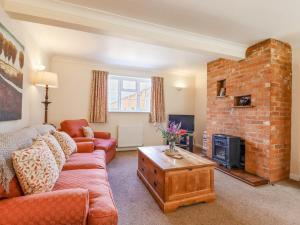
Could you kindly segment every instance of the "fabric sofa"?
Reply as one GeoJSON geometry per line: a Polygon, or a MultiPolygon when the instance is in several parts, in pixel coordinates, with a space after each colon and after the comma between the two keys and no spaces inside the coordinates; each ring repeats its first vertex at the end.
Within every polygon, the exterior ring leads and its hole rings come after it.
{"type": "MultiPolygon", "coordinates": [[[[40,225],[56,224],[65,225],[117,225],[118,221],[118,216],[117,209],[114,202],[106,170],[106,154],[104,150],[95,150],[94,142],[81,142],[77,144],[77,152],[73,154],[66,162],[52,191],[39,194],[23,195],[20,187],[16,178],[13,179],[10,184],[10,192],[16,197],[3,198],[3,189],[0,184],[0,211],[0,225],[31,225],[29,224],[40,225]]],[[[32,140],[33,136],[23,137],[22,142],[27,138],[32,140]]]]}
{"type": "Polygon", "coordinates": [[[77,120],[66,120],[60,123],[61,127],[60,130],[65,132],[69,134],[75,141],[76,142],[93,142],[95,147],[95,150],[104,150],[106,154],[106,162],[108,163],[115,157],[116,153],[116,140],[113,138],[111,138],[111,134],[107,132],[100,132],[98,131],[94,132],[94,138],[89,138],[85,137],[83,131],[82,127],[85,126],[89,126],[88,122],[84,119],[79,119],[77,120]]]}

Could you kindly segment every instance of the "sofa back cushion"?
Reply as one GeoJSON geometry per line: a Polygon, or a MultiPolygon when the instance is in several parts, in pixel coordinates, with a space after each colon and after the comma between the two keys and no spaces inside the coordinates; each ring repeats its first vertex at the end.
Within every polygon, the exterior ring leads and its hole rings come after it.
{"type": "Polygon", "coordinates": [[[16,197],[22,195],[21,187],[17,181],[15,172],[13,167],[12,160],[12,156],[13,152],[22,149],[30,147],[32,144],[34,139],[36,139],[39,134],[42,135],[47,132],[55,130],[54,126],[49,125],[45,125],[39,124],[41,125],[37,125],[25,128],[12,132],[0,133],[0,198],[16,197]]]}
{"type": "Polygon", "coordinates": [[[51,134],[56,138],[56,139],[60,145],[65,154],[65,158],[68,159],[71,155],[72,154],[77,151],[77,146],[74,140],[66,133],[62,131],[56,131],[51,134]]]}
{"type": "Polygon", "coordinates": [[[61,171],[64,165],[66,160],[64,152],[59,143],[54,136],[50,134],[47,134],[41,137],[45,142],[48,146],[55,158],[57,165],[59,169],[59,171],[61,171]]]}
{"type": "Polygon", "coordinates": [[[72,137],[84,137],[84,135],[82,127],[84,126],[84,127],[88,126],[88,122],[84,119],[80,119],[76,120],[66,120],[62,122],[61,123],[61,131],[63,131],[67,133],[72,137]]]}
{"type": "Polygon", "coordinates": [[[35,141],[31,147],[19,151],[15,151],[12,156],[13,164],[16,173],[24,194],[33,194],[46,192],[51,191],[55,183],[59,176],[59,171],[54,157],[47,145],[43,140],[39,139],[40,140],[35,141]]]}

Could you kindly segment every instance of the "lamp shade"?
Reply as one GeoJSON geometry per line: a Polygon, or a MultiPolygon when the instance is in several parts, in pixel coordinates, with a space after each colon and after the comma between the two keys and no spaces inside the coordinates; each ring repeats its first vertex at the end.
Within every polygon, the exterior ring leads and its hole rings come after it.
{"type": "Polygon", "coordinates": [[[39,86],[43,86],[44,87],[48,85],[48,87],[55,88],[59,87],[58,86],[58,77],[56,73],[48,72],[44,71],[40,71],[36,73],[35,80],[35,85],[39,86]]]}

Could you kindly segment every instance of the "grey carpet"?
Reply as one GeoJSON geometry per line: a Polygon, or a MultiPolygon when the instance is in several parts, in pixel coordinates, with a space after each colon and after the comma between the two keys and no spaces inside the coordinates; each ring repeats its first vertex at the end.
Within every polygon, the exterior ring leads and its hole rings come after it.
{"type": "Polygon", "coordinates": [[[215,171],[215,185],[217,196],[217,200],[212,203],[202,203],[190,206],[180,207],[176,212],[168,214],[163,214],[154,200],[144,185],[136,175],[137,165],[137,151],[129,152],[118,152],[117,157],[109,164],[108,168],[110,183],[119,213],[119,224],[122,225],[300,225],[300,184],[292,181],[286,181],[277,183],[273,186],[267,185],[256,188],[250,186],[218,171],[215,171]]]}

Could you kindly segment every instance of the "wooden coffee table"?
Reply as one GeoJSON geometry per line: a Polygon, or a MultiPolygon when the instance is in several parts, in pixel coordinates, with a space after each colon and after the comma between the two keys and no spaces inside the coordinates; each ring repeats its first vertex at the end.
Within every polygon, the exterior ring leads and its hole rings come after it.
{"type": "Polygon", "coordinates": [[[138,156],[138,167],[137,174],[143,182],[159,205],[163,212],[166,213],[174,211],[181,206],[188,205],[200,202],[210,202],[215,200],[214,183],[214,171],[215,163],[207,159],[182,149],[178,148],[177,149],[182,156],[183,154],[183,159],[175,159],[165,155],[164,150],[168,148],[168,146],[151,146],[147,147],[139,147],[138,156]]]}

